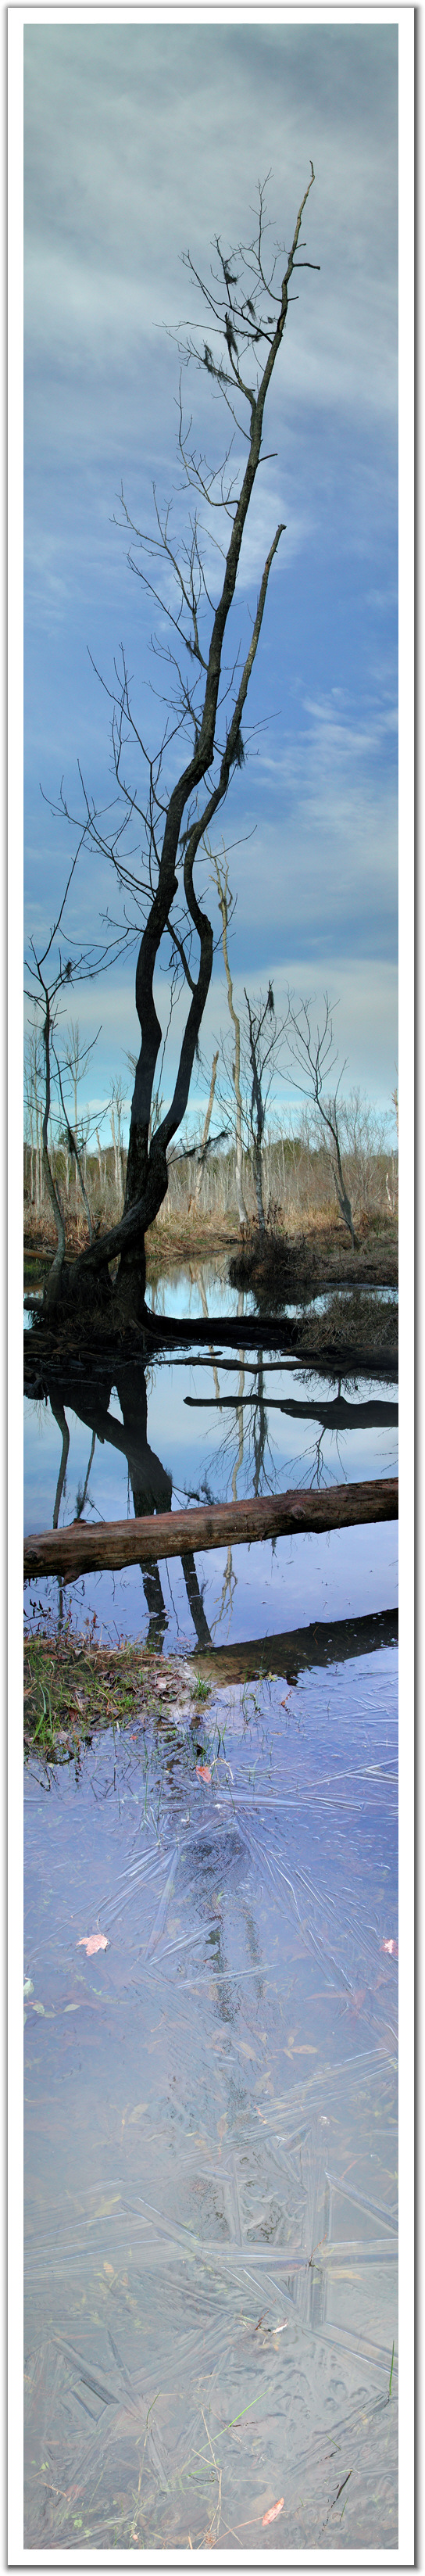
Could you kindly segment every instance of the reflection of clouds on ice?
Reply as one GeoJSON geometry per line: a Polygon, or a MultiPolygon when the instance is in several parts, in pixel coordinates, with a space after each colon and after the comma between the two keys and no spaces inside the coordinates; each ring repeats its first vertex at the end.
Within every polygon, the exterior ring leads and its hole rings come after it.
{"type": "Polygon", "coordinates": [[[257,2535],[285,2483],[285,2544],[292,2557],[340,2542],[341,2510],[352,2496],[350,2545],[381,2555],[396,2539],[396,1959],[384,1947],[396,1939],[396,1655],[388,1643],[326,1670],[214,1688],[200,1719],[204,1761],[190,1732],[145,1714],[144,1726],[98,1735],[84,1747],[78,1768],[56,1766],[54,1799],[41,1794],[36,1757],[25,1775],[27,1872],[25,2049],[30,2061],[26,2125],[29,2224],[25,2263],[26,2529],[29,2547],[75,2548],[75,2528],[100,2549],[136,2534],[141,2546],[194,2547],[217,2536],[227,2554],[257,2535]],[[77,1946],[90,1888],[91,1913],[108,1945],[92,1967],[77,1946]],[[285,2470],[282,2478],[282,2397],[285,2401],[285,2470]]]}

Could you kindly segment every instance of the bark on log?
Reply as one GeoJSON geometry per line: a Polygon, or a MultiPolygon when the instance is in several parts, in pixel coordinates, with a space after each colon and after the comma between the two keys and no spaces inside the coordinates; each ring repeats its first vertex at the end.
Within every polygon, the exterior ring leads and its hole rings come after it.
{"type": "Polygon", "coordinates": [[[92,1528],[79,1521],[64,1529],[29,1535],[24,1542],[24,1581],[38,1575],[60,1575],[63,1582],[76,1580],[82,1573],[103,1568],[118,1569],[129,1563],[146,1564],[160,1559],[281,1536],[323,1531],[398,1518],[398,1478],[388,1478],[305,1492],[294,1489],[272,1497],[205,1506],[108,1523],[92,1528]]]}

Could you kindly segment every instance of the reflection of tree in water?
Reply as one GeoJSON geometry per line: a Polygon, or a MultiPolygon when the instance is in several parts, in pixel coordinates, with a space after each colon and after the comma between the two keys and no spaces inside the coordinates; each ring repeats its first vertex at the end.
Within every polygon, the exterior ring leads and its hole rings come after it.
{"type": "MultiPolygon", "coordinates": [[[[83,1489],[78,1492],[76,1517],[81,1518],[84,1502],[90,1502],[89,1478],[96,1439],[103,1446],[106,1442],[127,1459],[135,1518],[171,1511],[173,1486],[171,1474],[149,1445],[147,1434],[148,1387],[146,1371],[135,1361],[118,1365],[113,1377],[94,1370],[92,1380],[77,1378],[71,1369],[65,1370],[61,1385],[48,1390],[51,1409],[62,1435],[62,1452],[54,1507],[53,1526],[57,1528],[60,1503],[64,1491],[70,1437],[65,1408],[71,1408],[92,1433],[90,1457],[83,1489]],[[109,1408],[114,1388],[121,1408],[122,1422],[109,1408]]],[[[147,1643],[158,1648],[162,1644],[168,1621],[158,1563],[144,1564],[142,1548],[139,1561],[149,1618],[147,1643]]],[[[199,1648],[211,1643],[194,1557],[190,1553],[182,1561],[188,1600],[199,1648]]]]}
{"type": "MultiPolygon", "coordinates": [[[[359,1403],[356,1381],[339,1377],[324,1396],[317,1375],[304,1373],[302,1396],[266,1394],[265,1379],[285,1368],[285,1362],[265,1360],[261,1342],[255,1359],[246,1353],[243,1341],[243,1291],[237,1307],[241,1322],[241,1345],[233,1360],[220,1360],[211,1342],[209,1358],[213,1374],[214,1396],[185,1398],[197,1410],[211,1402],[227,1423],[222,1440],[206,1459],[201,1491],[186,1498],[214,1503],[218,1499],[217,1484],[237,1500],[276,1491],[277,1483],[294,1482],[294,1454],[276,1459],[273,1432],[273,1414],[311,1425],[312,1437],[296,1460],[296,1482],[300,1489],[344,1481],[345,1461],[339,1436],[353,1428],[384,1428],[396,1424],[397,1406],[377,1398],[359,1403]],[[239,1370],[235,1395],[226,1395],[226,1373],[239,1370]],[[243,1495],[237,1486],[244,1468],[243,1495]]],[[[91,1509],[89,1485],[95,1442],[108,1444],[126,1458],[135,1518],[171,1511],[173,1486],[171,1474],[151,1448],[147,1436],[148,1387],[151,1373],[136,1361],[120,1361],[106,1373],[93,1363],[92,1375],[82,1378],[70,1359],[65,1365],[61,1384],[56,1378],[48,1390],[52,1414],[61,1433],[62,1446],[52,1525],[58,1527],[60,1505],[65,1493],[70,1437],[65,1408],[70,1406],[91,1433],[91,1446],[85,1478],[76,1496],[76,1518],[82,1519],[86,1503],[91,1509]],[[114,1387],[121,1407],[122,1421],[109,1409],[114,1387]]],[[[139,1561],[149,1618],[148,1644],[160,1647],[169,1623],[158,1563],[144,1564],[142,1549],[139,1561]]],[[[200,1652],[212,1642],[193,1553],[181,1559],[190,1614],[200,1652]]],[[[221,1584],[221,1595],[211,1632],[213,1637],[227,1615],[230,1626],[237,1576],[229,1546],[221,1584]]],[[[204,1315],[208,1317],[206,1289],[202,1271],[195,1272],[204,1315]]]]}
{"type": "MultiPolygon", "coordinates": [[[[270,1413],[289,1417],[295,1422],[321,1426],[309,1444],[296,1458],[296,1483],[308,1488],[344,1481],[347,1467],[339,1440],[350,1431],[396,1429],[398,1418],[398,1403],[380,1396],[359,1401],[356,1383],[338,1376],[337,1390],[326,1399],[320,1391],[298,1397],[265,1395],[264,1375],[285,1368],[285,1359],[280,1363],[265,1361],[263,1351],[259,1348],[257,1363],[244,1362],[256,1382],[246,1393],[240,1376],[238,1393],[232,1398],[221,1388],[213,1399],[190,1397],[185,1398],[195,1409],[217,1405],[219,1411],[238,1415],[239,1439],[239,1464],[243,1453],[243,1424],[245,1428],[246,1489],[256,1497],[265,1491],[276,1492],[277,1478],[294,1479],[294,1455],[276,1461],[270,1413]],[[333,1456],[323,1449],[325,1438],[332,1444],[333,1456]]],[[[235,1426],[231,1420],[228,1431],[207,1462],[207,1470],[211,1473],[212,1461],[223,1470],[234,1452],[235,1426]]],[[[317,1390],[319,1378],[310,1374],[303,1379],[303,1384],[317,1390]]],[[[231,1364],[217,1359],[214,1371],[216,1384],[217,1371],[231,1364]]],[[[239,1352],[240,1363],[244,1361],[244,1352],[239,1352]]],[[[232,1491],[236,1493],[232,1474],[232,1491]]]]}

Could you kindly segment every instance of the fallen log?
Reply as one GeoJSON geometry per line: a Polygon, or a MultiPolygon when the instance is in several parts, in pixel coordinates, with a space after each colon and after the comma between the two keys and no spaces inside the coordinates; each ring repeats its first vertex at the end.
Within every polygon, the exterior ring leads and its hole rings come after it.
{"type": "Polygon", "coordinates": [[[142,1566],[161,1559],[286,1535],[327,1531],[360,1524],[391,1520],[398,1517],[398,1478],[384,1478],[312,1491],[291,1490],[271,1497],[204,1506],[90,1526],[79,1519],[67,1527],[29,1535],[24,1540],[24,1582],[37,1575],[60,1575],[62,1582],[74,1581],[84,1572],[119,1568],[134,1562],[142,1566]]]}

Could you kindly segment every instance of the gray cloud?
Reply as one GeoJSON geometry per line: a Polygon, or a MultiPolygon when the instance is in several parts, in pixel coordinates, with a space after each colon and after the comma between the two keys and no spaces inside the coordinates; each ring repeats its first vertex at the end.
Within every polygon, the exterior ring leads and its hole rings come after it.
{"type": "Polygon", "coordinates": [[[211,238],[218,228],[229,238],[246,231],[257,178],[270,170],[271,239],[291,227],[313,153],[317,177],[308,212],[308,257],[321,260],[321,284],[306,270],[302,280],[302,329],[294,307],[285,350],[285,404],[355,404],[356,409],[394,411],[397,393],[394,312],[396,265],[396,29],[387,25],[260,28],[109,26],[25,26],[27,307],[28,365],[41,367],[37,404],[38,425],[54,436],[54,412],[59,401],[62,437],[67,433],[60,398],[61,384],[73,384],[71,435],[80,419],[86,439],[97,412],[99,374],[107,382],[114,422],[125,391],[128,436],[140,422],[140,372],[142,366],[144,425],[158,414],[167,352],[159,359],[157,325],[194,312],[193,299],[179,263],[179,249],[190,242],[199,265],[208,268],[211,238]]]}
{"type": "MultiPolygon", "coordinates": [[[[282,997],[287,983],[342,991],[351,1077],[383,1094],[393,1082],[396,822],[391,643],[383,628],[380,661],[371,647],[373,618],[391,612],[389,554],[395,511],[396,339],[397,27],[387,21],[235,26],[111,24],[27,23],[24,29],[26,285],[27,587],[32,676],[25,736],[29,771],[54,791],[66,762],[80,752],[108,795],[107,709],[85,659],[86,639],[107,675],[123,625],[142,707],[150,620],[136,584],[123,592],[123,541],[109,525],[122,471],[130,504],[146,524],[152,470],[166,495],[173,479],[177,354],[162,326],[197,311],[179,254],[188,244],[206,274],[215,231],[231,242],[247,231],[257,178],[272,170],[268,193],[273,232],[288,241],[313,154],[317,180],[307,208],[307,257],[320,262],[320,276],[303,271],[272,393],[267,447],[279,450],[258,487],[244,542],[241,589],[255,591],[273,526],[282,515],[288,528],[277,559],[249,718],[268,721],[225,816],[229,840],[258,830],[235,857],[234,881],[240,890],[234,954],[240,982],[272,976],[282,997]],[[334,653],[339,688],[317,683],[317,644],[337,621],[349,559],[359,569],[358,632],[362,639],[361,697],[334,653]],[[292,644],[298,573],[304,582],[296,643],[292,644]],[[311,623],[316,659],[305,672],[311,623]]],[[[64,840],[30,815],[27,878],[39,923],[65,861],[64,840]]],[[[130,966],[101,992],[106,1082],[109,1051],[138,1041],[130,966]]],[[[220,434],[202,373],[192,379],[199,446],[220,434]]],[[[82,886],[83,937],[110,885],[94,866],[82,886]]],[[[205,1046],[211,1048],[220,1008],[217,964],[205,1022],[205,1046]]],[[[77,1015],[88,1029],[93,996],[80,990],[77,1015]]]]}

